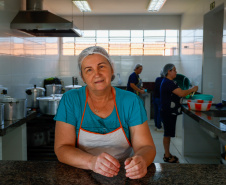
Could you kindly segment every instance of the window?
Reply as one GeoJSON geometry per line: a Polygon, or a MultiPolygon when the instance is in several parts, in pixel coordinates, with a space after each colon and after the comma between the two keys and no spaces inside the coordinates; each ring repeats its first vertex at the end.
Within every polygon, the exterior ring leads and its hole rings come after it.
{"type": "Polygon", "coordinates": [[[77,55],[84,49],[91,46],[102,46],[107,50],[110,55],[114,55],[118,56],[123,55],[129,56],[138,55],[154,55],[169,56],[178,55],[179,30],[84,30],[83,37],[69,38],[63,38],[63,43],[62,47],[63,51],[63,55],[77,55]]]}

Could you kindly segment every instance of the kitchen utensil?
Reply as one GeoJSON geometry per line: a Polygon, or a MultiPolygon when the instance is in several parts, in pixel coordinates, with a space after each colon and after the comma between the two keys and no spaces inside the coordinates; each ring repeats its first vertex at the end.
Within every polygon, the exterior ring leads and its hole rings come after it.
{"type": "Polygon", "coordinates": [[[17,106],[17,100],[14,98],[4,98],[3,100],[2,98],[2,102],[4,105],[4,120],[15,120],[17,119],[16,114],[17,109],[16,104],[17,106]]]}
{"type": "Polygon", "coordinates": [[[191,96],[192,98],[194,96],[195,92],[196,91],[194,91],[191,96]]]}
{"type": "Polygon", "coordinates": [[[42,114],[53,115],[55,115],[57,111],[57,110],[61,97],[56,97],[48,96],[46,97],[38,97],[37,100],[39,101],[39,105],[40,111],[42,114]]]}
{"type": "Polygon", "coordinates": [[[62,85],[60,84],[50,84],[45,86],[46,88],[46,96],[50,96],[52,94],[61,94],[62,92],[62,85]]]}
{"type": "Polygon", "coordinates": [[[27,99],[23,99],[7,98],[3,98],[5,99],[1,99],[1,103],[5,104],[4,105],[4,120],[16,120],[21,119],[25,117],[26,117],[27,109],[27,99]]]}
{"type": "Polygon", "coordinates": [[[200,100],[187,100],[187,102],[189,110],[202,111],[206,111],[210,110],[210,108],[212,105],[212,101],[200,100]]]}
{"type": "Polygon", "coordinates": [[[38,108],[39,106],[38,107],[38,102],[36,98],[39,97],[40,97],[44,96],[45,90],[44,88],[40,87],[36,87],[36,85],[33,86],[35,87],[27,88],[25,92],[26,92],[27,103],[27,107],[34,108],[38,108]]]}
{"type": "Polygon", "coordinates": [[[213,97],[212,95],[204,94],[197,94],[193,95],[192,99],[195,100],[196,99],[205,100],[212,101],[213,97]]]}
{"type": "Polygon", "coordinates": [[[65,92],[66,92],[72,89],[78,89],[82,87],[83,86],[77,85],[68,85],[70,86],[65,86],[65,92]]]}
{"type": "Polygon", "coordinates": [[[54,97],[62,97],[64,95],[62,94],[52,94],[49,96],[54,97]]]}
{"type": "Polygon", "coordinates": [[[27,99],[17,99],[17,108],[16,117],[17,119],[21,119],[27,116],[27,99]]]}
{"type": "Polygon", "coordinates": [[[181,74],[177,74],[176,78],[173,80],[176,81],[178,85],[182,90],[186,90],[189,89],[190,84],[190,80],[185,76],[181,74]]]}

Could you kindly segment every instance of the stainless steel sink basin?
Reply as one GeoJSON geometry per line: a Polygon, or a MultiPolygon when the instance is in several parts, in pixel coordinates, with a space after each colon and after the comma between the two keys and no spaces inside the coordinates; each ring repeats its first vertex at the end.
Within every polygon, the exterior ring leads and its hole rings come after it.
{"type": "Polygon", "coordinates": [[[216,117],[226,117],[226,110],[209,110],[211,111],[202,112],[205,114],[209,116],[216,117]]]}

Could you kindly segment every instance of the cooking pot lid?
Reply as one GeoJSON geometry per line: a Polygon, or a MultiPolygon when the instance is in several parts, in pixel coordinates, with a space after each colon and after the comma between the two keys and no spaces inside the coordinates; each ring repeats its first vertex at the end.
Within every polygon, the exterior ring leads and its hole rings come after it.
{"type": "Polygon", "coordinates": [[[31,87],[30,88],[26,88],[26,90],[32,90],[37,89],[45,91],[45,89],[41,87],[35,87],[37,88],[31,87]]]}
{"type": "Polygon", "coordinates": [[[36,99],[40,101],[60,101],[61,99],[61,97],[54,97],[50,96],[46,96],[44,97],[37,97],[36,99]]]}
{"type": "Polygon", "coordinates": [[[46,87],[48,86],[52,87],[50,86],[55,86],[59,87],[63,86],[60,84],[50,84],[46,85],[46,87]]]}
{"type": "Polygon", "coordinates": [[[4,103],[16,102],[19,101],[15,98],[8,97],[7,98],[3,98],[0,100],[3,104],[4,103]]]}
{"type": "Polygon", "coordinates": [[[83,87],[80,85],[68,85],[70,86],[65,86],[65,88],[70,88],[75,89],[83,87]]]}
{"type": "Polygon", "coordinates": [[[62,97],[64,95],[62,94],[52,94],[49,96],[54,97],[62,97]]]}
{"type": "Polygon", "coordinates": [[[0,86],[0,90],[8,90],[8,88],[4,87],[1,85],[0,86]]]}

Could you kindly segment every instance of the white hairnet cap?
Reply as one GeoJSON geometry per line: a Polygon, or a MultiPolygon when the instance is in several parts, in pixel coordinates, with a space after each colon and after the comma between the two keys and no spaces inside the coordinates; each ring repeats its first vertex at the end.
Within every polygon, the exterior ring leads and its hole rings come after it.
{"type": "MultiPolygon", "coordinates": [[[[101,55],[106,58],[109,62],[113,70],[113,62],[107,52],[103,47],[97,46],[91,46],[93,47],[89,47],[85,49],[79,54],[78,59],[78,64],[80,72],[81,72],[81,66],[84,59],[88,56],[93,54],[97,54],[101,55]]],[[[114,74],[112,77],[112,81],[114,80],[115,76],[114,74]]]]}
{"type": "Polygon", "coordinates": [[[143,66],[140,64],[136,64],[134,68],[134,71],[138,68],[143,66]]]}
{"type": "MultiPolygon", "coordinates": [[[[172,70],[175,66],[174,64],[168,63],[170,64],[166,64],[162,70],[162,75],[165,76],[167,75],[168,71],[168,70],[172,70]]],[[[160,74],[161,74],[161,73],[160,72],[160,74]]]]}

